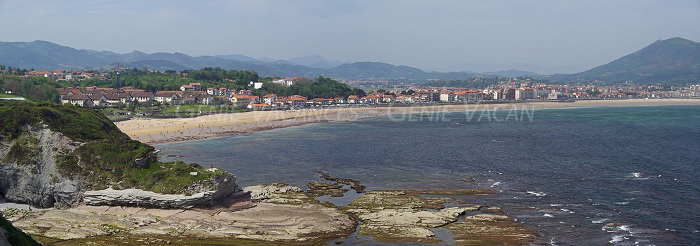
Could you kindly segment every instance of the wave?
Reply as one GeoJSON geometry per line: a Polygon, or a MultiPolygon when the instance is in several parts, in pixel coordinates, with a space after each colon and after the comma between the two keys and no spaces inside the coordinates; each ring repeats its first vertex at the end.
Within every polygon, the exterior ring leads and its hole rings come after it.
{"type": "Polygon", "coordinates": [[[609,220],[608,218],[602,218],[604,219],[593,220],[592,223],[595,224],[601,224],[609,220]]]}
{"type": "Polygon", "coordinates": [[[546,193],[542,192],[526,191],[526,194],[531,195],[538,196],[536,197],[546,196],[546,193]]]}

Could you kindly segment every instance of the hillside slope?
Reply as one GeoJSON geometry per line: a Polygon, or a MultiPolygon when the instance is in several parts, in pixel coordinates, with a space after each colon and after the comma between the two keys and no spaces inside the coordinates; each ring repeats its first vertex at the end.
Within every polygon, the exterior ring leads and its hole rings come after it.
{"type": "Polygon", "coordinates": [[[0,194],[9,201],[29,204],[41,207],[69,207],[83,202],[82,197],[86,191],[115,190],[135,189],[137,191],[148,191],[160,194],[176,194],[184,197],[169,197],[174,201],[155,201],[161,198],[156,197],[149,201],[114,201],[115,204],[129,205],[169,207],[190,206],[205,203],[210,203],[217,199],[228,196],[238,190],[233,175],[222,171],[206,170],[198,165],[188,165],[181,162],[163,163],[158,161],[153,147],[131,139],[117,128],[110,120],[95,110],[71,106],[32,103],[26,102],[0,101],[0,194]]]}
{"type": "Polygon", "coordinates": [[[672,38],[661,41],[657,41],[638,51],[620,58],[607,64],[596,67],[587,71],[572,75],[570,78],[576,80],[599,80],[608,82],[622,80],[626,81],[631,80],[637,82],[696,82],[700,81],[700,43],[695,42],[681,38],[672,38]]]}

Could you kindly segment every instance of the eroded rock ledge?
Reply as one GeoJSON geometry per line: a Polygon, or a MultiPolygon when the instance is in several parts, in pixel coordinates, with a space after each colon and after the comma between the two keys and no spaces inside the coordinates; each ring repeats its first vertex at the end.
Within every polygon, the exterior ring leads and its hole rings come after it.
{"type": "Polygon", "coordinates": [[[163,194],[137,189],[130,189],[116,190],[109,188],[104,190],[90,191],[83,192],[83,204],[93,206],[131,206],[146,207],[169,208],[190,208],[196,206],[212,206],[224,200],[239,197],[245,195],[243,191],[235,183],[236,178],[233,174],[227,173],[223,175],[217,176],[213,180],[217,185],[215,190],[205,190],[191,195],[181,194],[163,194]]]}
{"type": "MultiPolygon", "coordinates": [[[[313,188],[307,191],[282,183],[243,187],[244,197],[229,199],[227,203],[204,207],[194,207],[187,209],[172,209],[111,206],[82,206],[66,210],[47,210],[14,218],[16,226],[32,234],[39,236],[47,243],[57,242],[74,244],[91,243],[141,245],[145,242],[156,244],[195,245],[210,244],[254,244],[259,243],[321,245],[328,244],[329,240],[341,242],[354,232],[359,236],[369,236],[375,242],[391,242],[396,243],[411,242],[464,245],[521,245],[535,241],[535,231],[526,227],[509,216],[499,207],[470,204],[452,197],[456,195],[493,195],[494,191],[482,190],[378,190],[366,192],[346,206],[337,206],[330,203],[319,202],[313,188]],[[438,230],[447,231],[451,236],[450,240],[436,236],[438,230]]],[[[111,195],[99,194],[111,200],[118,200],[125,196],[130,200],[136,199],[142,192],[121,191],[116,198],[113,190],[106,193],[111,195]]],[[[172,201],[180,198],[167,197],[172,201]]]]}
{"type": "Polygon", "coordinates": [[[181,245],[214,244],[235,245],[257,243],[261,241],[281,243],[320,244],[333,239],[349,235],[356,226],[355,222],[346,214],[335,208],[325,206],[305,194],[301,189],[280,184],[245,187],[247,195],[252,190],[258,190],[254,196],[265,200],[251,200],[248,196],[231,200],[227,203],[204,208],[177,209],[146,208],[114,206],[82,206],[64,210],[43,210],[31,216],[22,216],[14,218],[16,225],[31,234],[41,236],[48,244],[53,241],[72,244],[89,243],[105,243],[110,242],[127,245],[140,245],[145,241],[157,244],[174,244],[181,245]]]}

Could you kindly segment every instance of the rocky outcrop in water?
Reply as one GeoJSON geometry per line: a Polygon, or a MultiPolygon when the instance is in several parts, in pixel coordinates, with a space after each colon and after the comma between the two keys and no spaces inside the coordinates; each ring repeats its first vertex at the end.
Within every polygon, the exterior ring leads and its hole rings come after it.
{"type": "Polygon", "coordinates": [[[500,208],[489,209],[488,207],[477,205],[470,205],[451,207],[445,207],[445,203],[463,203],[453,198],[439,197],[423,197],[415,194],[440,195],[451,195],[460,194],[474,195],[493,194],[490,190],[387,190],[383,191],[371,191],[354,200],[344,209],[362,222],[359,229],[359,235],[371,236],[378,242],[412,242],[437,243],[463,245],[521,245],[534,241],[534,231],[514,222],[514,219],[504,215],[488,214],[492,212],[501,212],[500,208]],[[436,228],[446,229],[455,237],[453,242],[446,242],[438,239],[435,232],[436,228]],[[459,216],[464,216],[464,221],[458,221],[459,216]]]}

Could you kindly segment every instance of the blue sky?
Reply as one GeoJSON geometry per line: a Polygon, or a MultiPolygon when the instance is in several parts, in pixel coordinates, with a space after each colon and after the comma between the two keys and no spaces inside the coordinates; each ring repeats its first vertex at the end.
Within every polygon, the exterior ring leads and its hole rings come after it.
{"type": "Polygon", "coordinates": [[[0,14],[3,18],[0,41],[22,41],[45,40],[77,48],[114,51],[122,53],[138,50],[146,52],[180,52],[193,55],[242,54],[256,57],[270,57],[282,59],[315,54],[338,61],[375,61],[412,66],[427,70],[469,70],[473,71],[511,68],[532,70],[540,73],[575,72],[603,64],[642,48],[660,38],[681,37],[700,42],[700,0],[588,0],[584,1],[526,0],[491,0],[487,1],[455,0],[375,0],[371,1],[359,0],[229,0],[175,1],[171,0],[121,1],[92,0],[54,1],[0,0],[0,14]]]}

